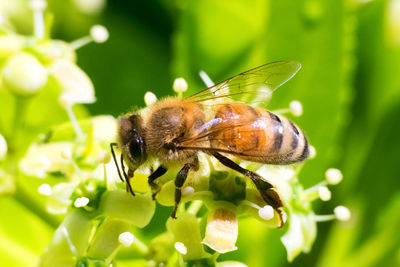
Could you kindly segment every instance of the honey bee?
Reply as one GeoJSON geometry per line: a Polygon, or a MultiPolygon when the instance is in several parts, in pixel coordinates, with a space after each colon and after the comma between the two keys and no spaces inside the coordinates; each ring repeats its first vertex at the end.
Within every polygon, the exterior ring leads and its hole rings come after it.
{"type": "Polygon", "coordinates": [[[264,103],[274,90],[287,81],[301,68],[300,63],[292,61],[279,61],[263,65],[239,74],[186,98],[171,97],[156,102],[144,115],[139,112],[118,117],[118,143],[112,143],[111,147],[115,163],[118,166],[113,147],[118,146],[121,151],[121,162],[122,172],[118,171],[122,180],[126,180],[128,192],[135,195],[129,182],[137,168],[151,159],[157,159],[161,164],[148,178],[148,182],[154,192],[158,192],[159,188],[155,180],[166,173],[168,166],[180,164],[181,168],[175,179],[175,205],[171,216],[175,218],[178,205],[181,199],[181,190],[189,173],[199,170],[198,152],[203,152],[214,157],[225,166],[234,170],[251,179],[264,201],[273,207],[280,217],[280,227],[284,225],[283,216],[283,204],[280,196],[275,187],[257,173],[243,168],[231,159],[232,157],[258,163],[279,165],[296,163],[305,160],[309,154],[309,147],[307,139],[302,131],[292,122],[281,115],[277,115],[258,106],[264,103]],[[124,161],[129,168],[125,172],[124,161]]]}

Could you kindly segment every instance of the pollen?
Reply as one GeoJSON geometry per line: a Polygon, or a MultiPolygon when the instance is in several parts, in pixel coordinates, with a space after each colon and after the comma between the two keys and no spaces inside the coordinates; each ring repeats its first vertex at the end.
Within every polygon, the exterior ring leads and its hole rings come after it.
{"type": "Polygon", "coordinates": [[[119,235],[118,240],[123,246],[127,247],[131,246],[134,241],[135,238],[133,234],[129,232],[124,232],[119,235]]]}

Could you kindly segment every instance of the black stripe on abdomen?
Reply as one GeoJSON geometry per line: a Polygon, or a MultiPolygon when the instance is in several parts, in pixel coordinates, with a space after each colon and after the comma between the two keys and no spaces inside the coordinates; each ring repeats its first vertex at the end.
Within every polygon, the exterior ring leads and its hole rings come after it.
{"type": "Polygon", "coordinates": [[[281,121],[279,117],[276,115],[270,112],[269,111],[270,118],[271,118],[273,122],[274,120],[273,127],[277,127],[277,129],[274,129],[275,131],[273,145],[272,147],[273,151],[277,151],[281,148],[283,141],[283,126],[281,121]]]}

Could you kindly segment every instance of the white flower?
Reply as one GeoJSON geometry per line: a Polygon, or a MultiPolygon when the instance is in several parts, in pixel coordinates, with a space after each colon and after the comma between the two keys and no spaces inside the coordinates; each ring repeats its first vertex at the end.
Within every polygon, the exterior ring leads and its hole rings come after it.
{"type": "Polygon", "coordinates": [[[351,213],[349,209],[347,207],[343,206],[338,206],[334,209],[334,213],[337,219],[341,221],[348,221],[351,217],[351,213]]]}

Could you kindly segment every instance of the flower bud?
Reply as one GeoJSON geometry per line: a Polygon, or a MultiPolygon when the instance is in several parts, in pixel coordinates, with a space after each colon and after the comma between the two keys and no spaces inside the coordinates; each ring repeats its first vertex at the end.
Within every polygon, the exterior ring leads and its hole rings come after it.
{"type": "Polygon", "coordinates": [[[9,59],[5,65],[3,71],[3,83],[5,87],[14,93],[21,96],[31,96],[35,94],[44,87],[47,82],[48,74],[47,76],[47,71],[43,65],[31,54],[22,52],[17,54],[9,59]]]}

